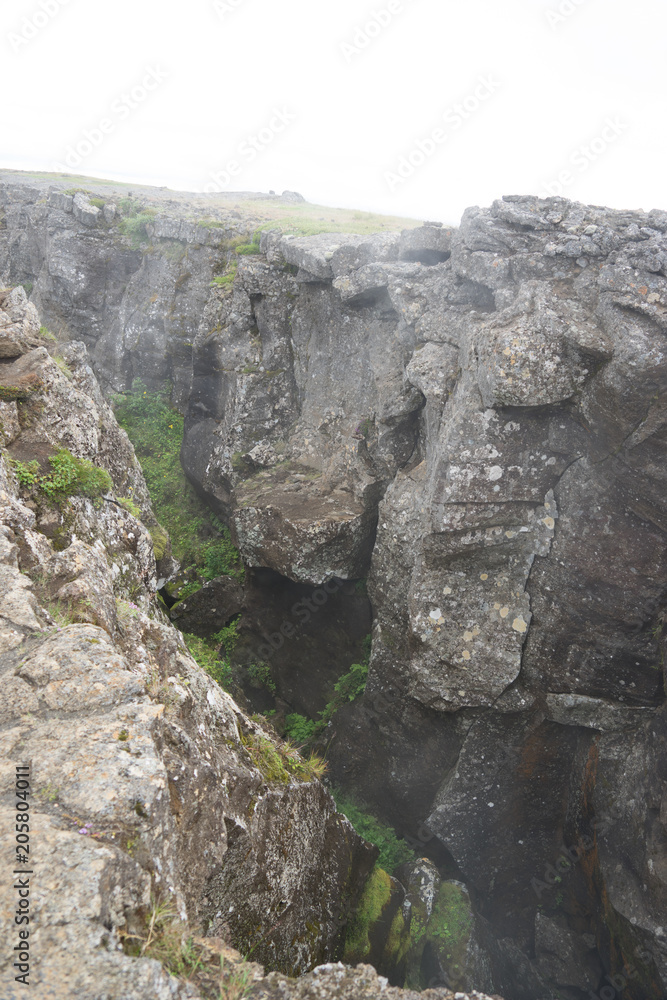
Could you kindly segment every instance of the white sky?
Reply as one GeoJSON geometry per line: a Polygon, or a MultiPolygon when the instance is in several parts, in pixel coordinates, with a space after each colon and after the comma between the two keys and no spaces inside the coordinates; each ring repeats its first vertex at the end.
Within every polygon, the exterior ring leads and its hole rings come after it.
{"type": "Polygon", "coordinates": [[[561,192],[574,199],[621,208],[666,208],[665,52],[667,35],[667,5],[661,0],[378,0],[369,3],[352,0],[216,0],[155,0],[3,0],[0,9],[0,167],[54,171],[72,145],[87,153],[73,172],[200,191],[233,159],[240,170],[221,190],[299,190],[310,202],[455,222],[467,205],[485,205],[504,194],[542,193],[566,170],[569,175],[561,192]],[[418,143],[439,127],[444,140],[406,180],[387,181],[403,156],[419,161],[418,143]],[[264,132],[265,145],[252,158],[245,142],[271,123],[277,109],[295,117],[280,133],[264,132]],[[130,110],[123,100],[152,68],[168,76],[130,110]],[[389,12],[363,50],[351,50],[357,29],[382,11],[389,12]],[[109,122],[98,146],[87,152],[85,132],[98,127],[102,118],[109,122]],[[481,78],[491,80],[494,92],[481,103],[472,98],[481,78]],[[465,120],[448,111],[467,99],[471,115],[465,120]],[[547,13],[572,9],[559,23],[549,24],[547,13]],[[597,139],[589,154],[576,152],[597,139]]]}

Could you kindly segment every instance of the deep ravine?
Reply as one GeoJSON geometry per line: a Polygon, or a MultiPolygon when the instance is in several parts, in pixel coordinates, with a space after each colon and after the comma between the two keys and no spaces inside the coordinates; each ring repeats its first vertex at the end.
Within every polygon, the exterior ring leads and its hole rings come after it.
{"type": "MultiPolygon", "coordinates": [[[[172,803],[151,834],[162,865],[179,865],[179,831],[231,813],[212,856],[183,900],[189,919],[284,973],[304,972],[321,960],[369,961],[395,985],[483,990],[512,1000],[581,999],[612,989],[631,1000],[658,1000],[667,991],[667,799],[663,621],[665,610],[665,341],[667,213],[614,212],[557,199],[512,198],[466,212],[458,229],[432,223],[395,233],[285,235],[269,226],[252,200],[238,209],[164,202],[144,191],[137,202],[113,194],[95,216],[86,193],[63,193],[66,184],[0,182],[0,276],[8,287],[24,283],[40,316],[2,356],[16,379],[84,379],[105,427],[111,403],[143,466],[91,424],[80,441],[84,408],[61,391],[61,429],[36,408],[43,385],[1,405],[18,411],[2,418],[8,456],[48,468],[48,449],[60,443],[110,471],[117,500],[102,509],[158,557],[157,570],[146,564],[138,601],[120,578],[88,585],[108,594],[105,609],[76,627],[115,630],[111,598],[137,605],[147,660],[171,675],[181,700],[165,707],[165,734],[153,737],[172,803]],[[283,790],[263,793],[242,822],[223,797],[242,785],[224,761],[225,723],[196,719],[208,684],[239,722],[237,753],[283,790]],[[260,802],[290,836],[315,838],[313,879],[327,872],[325,908],[345,903],[345,917],[310,918],[291,901],[313,891],[302,852],[267,873],[260,802]],[[221,733],[211,785],[181,793],[171,760],[206,759],[210,725],[221,733]],[[351,832],[345,848],[332,802],[316,780],[326,761],[325,781],[358,829],[382,845],[384,869],[351,832]],[[274,952],[242,916],[222,919],[220,901],[246,898],[280,941],[274,952]],[[215,686],[179,646],[182,670],[170,665],[178,643],[170,618],[215,686]],[[303,748],[301,758],[279,749],[285,736],[303,748]],[[287,957],[291,932],[299,957],[287,957]]],[[[92,498],[69,501],[77,511],[43,509],[32,483],[13,483],[15,503],[36,505],[11,531],[50,539],[55,555],[19,544],[19,569],[29,573],[97,538],[92,498]]],[[[132,864],[150,868],[153,845],[132,864]]]]}

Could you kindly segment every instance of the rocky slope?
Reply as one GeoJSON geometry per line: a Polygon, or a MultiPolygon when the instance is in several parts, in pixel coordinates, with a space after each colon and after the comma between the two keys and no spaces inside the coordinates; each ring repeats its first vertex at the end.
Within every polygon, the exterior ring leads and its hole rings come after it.
{"type": "MultiPolygon", "coordinates": [[[[348,917],[376,854],[337,811],[324,787],[308,774],[301,759],[241,710],[197,665],[155,602],[156,564],[148,525],[154,520],[141,472],[126,434],[119,429],[88,365],[84,346],[74,341],[50,355],[34,308],[19,288],[0,294],[0,417],[3,440],[0,458],[0,573],[3,596],[0,619],[2,781],[3,941],[19,941],[14,923],[15,893],[8,878],[16,862],[14,783],[16,765],[29,764],[32,790],[29,807],[33,855],[30,987],[40,996],[125,1000],[200,996],[196,988],[169,976],[157,960],[132,956],[147,939],[158,911],[182,922],[183,933],[206,930],[206,946],[238,963],[224,941],[251,951],[255,959],[295,976],[335,955],[348,917]],[[62,455],[81,475],[74,481],[54,478],[64,469],[48,459],[62,455]],[[122,505],[130,495],[141,519],[122,505]]],[[[302,995],[285,975],[265,982],[257,964],[243,971],[263,997],[302,995]]],[[[10,949],[0,957],[4,997],[22,997],[25,987],[15,981],[10,949]]],[[[346,995],[339,983],[341,972],[320,972],[321,996],[346,995]]],[[[381,991],[373,973],[360,973],[370,997],[381,991]]]]}
{"type": "Polygon", "coordinates": [[[665,342],[667,298],[667,213],[611,212],[556,199],[510,198],[466,213],[458,230],[433,224],[401,233],[296,237],[264,233],[259,253],[234,257],[225,233],[159,215],[150,226],[151,246],[133,247],[107,221],[78,217],[58,192],[11,183],[1,188],[0,272],[10,281],[34,281],[33,298],[48,321],[86,339],[104,387],[128,385],[132,375],[174,382],[174,402],[187,413],[182,462],[191,479],[230,525],[250,572],[243,628],[247,649],[274,664],[288,705],[313,716],[325,702],[327,665],[338,654],[343,623],[330,624],[334,603],[367,574],[373,619],[373,649],[366,695],[337,714],[326,734],[333,780],[371,805],[468,890],[476,916],[475,944],[493,987],[515,1000],[560,996],[576,1000],[607,988],[636,1000],[662,997],[667,989],[667,791],[663,627],[665,608],[665,342]]]}

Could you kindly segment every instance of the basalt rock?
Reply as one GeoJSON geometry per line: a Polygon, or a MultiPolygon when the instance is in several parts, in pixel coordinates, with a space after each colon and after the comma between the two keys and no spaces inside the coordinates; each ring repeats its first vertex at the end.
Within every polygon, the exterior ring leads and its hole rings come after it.
{"type": "MultiPolygon", "coordinates": [[[[267,573],[281,611],[295,591],[367,576],[373,615],[373,648],[366,694],[337,713],[327,733],[331,778],[390,821],[468,892],[494,985],[513,1000],[560,995],[575,1000],[614,981],[631,1000],[659,1000],[667,989],[667,839],[664,726],[664,623],[667,583],[665,489],[667,278],[667,213],[609,211],[558,199],[506,198],[487,209],[469,209],[457,230],[430,224],[405,234],[294,236],[264,233],[258,254],[240,257],[237,273],[208,286],[226,263],[221,229],[208,230],[182,218],[157,216],[151,227],[156,253],[78,221],[61,193],[41,204],[38,189],[9,184],[3,186],[0,267],[8,282],[35,281],[34,299],[44,316],[86,339],[105,386],[127,385],[132,375],[175,380],[175,400],[187,412],[182,464],[198,489],[230,524],[245,560],[260,582],[267,573]]],[[[271,647],[265,657],[288,656],[301,624],[286,617],[295,630],[271,647]]]]}
{"type": "Polygon", "coordinates": [[[181,631],[187,634],[191,633],[205,638],[217,632],[229,623],[231,619],[241,611],[244,605],[244,593],[242,585],[235,578],[222,576],[207,583],[201,589],[191,596],[179,602],[171,609],[170,616],[181,631]]]}
{"type": "MultiPolygon", "coordinates": [[[[102,397],[81,345],[69,345],[65,370],[40,346],[18,360],[40,376],[42,387],[25,402],[15,402],[17,431],[0,457],[0,645],[3,698],[0,714],[2,835],[0,850],[7,871],[18,866],[14,827],[16,766],[29,763],[31,843],[39,869],[33,888],[30,934],[30,986],[41,996],[139,1000],[199,997],[195,986],[170,976],[146,947],[160,906],[181,936],[203,932],[251,952],[269,966],[293,977],[337,956],[346,925],[377,852],[357,836],[320,782],[307,776],[295,755],[268,729],[246,717],[228,695],[191,658],[181,636],[165,618],[155,602],[156,566],[149,528],[115,500],[130,492],[147,522],[152,514],[144,481],[131,446],[102,397]],[[105,471],[111,485],[104,497],[47,489],[25,477],[34,461],[45,475],[49,457],[59,447],[105,471]],[[57,540],[43,526],[60,524],[57,540]]],[[[14,888],[5,879],[1,923],[4,940],[16,941],[14,888]]],[[[0,959],[5,993],[14,999],[26,988],[16,981],[10,949],[0,959]]]]}

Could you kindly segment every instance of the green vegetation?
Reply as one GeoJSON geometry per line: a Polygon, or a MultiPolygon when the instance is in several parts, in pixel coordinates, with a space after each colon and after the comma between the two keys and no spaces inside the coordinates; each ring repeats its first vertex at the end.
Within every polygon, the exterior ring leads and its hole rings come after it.
{"type": "Polygon", "coordinates": [[[12,467],[17,480],[21,486],[31,486],[38,482],[40,478],[40,470],[39,463],[35,460],[28,463],[24,463],[17,460],[10,459],[10,463],[12,467]]]}
{"type": "Polygon", "coordinates": [[[292,777],[305,781],[322,778],[326,772],[326,764],[319,756],[312,754],[308,757],[302,757],[297,748],[290,743],[276,744],[267,738],[252,733],[242,737],[242,742],[253,763],[268,781],[284,784],[288,784],[292,777]]]}
{"type": "Polygon", "coordinates": [[[76,458],[68,449],[59,449],[55,455],[48,457],[52,472],[42,476],[39,464],[36,460],[28,463],[12,460],[12,464],[16,477],[21,485],[30,488],[35,487],[50,499],[58,502],[68,496],[78,495],[95,498],[112,489],[113,485],[110,475],[106,470],[98,468],[89,460],[76,458]]]}
{"type": "MultiPolygon", "coordinates": [[[[399,231],[406,228],[414,228],[421,225],[420,221],[407,218],[304,203],[285,203],[275,200],[245,200],[240,196],[233,206],[247,217],[257,221],[260,230],[279,229],[286,233],[305,236],[323,233],[357,233],[363,235],[378,232],[399,231]]],[[[227,211],[230,203],[222,200],[217,204],[213,197],[211,205],[227,211]]]]}
{"type": "Polygon", "coordinates": [[[29,297],[32,292],[34,285],[32,281],[27,281],[20,284],[25,290],[27,296],[29,297]]]}
{"type": "Polygon", "coordinates": [[[328,723],[338,710],[364,693],[367,681],[371,648],[372,637],[369,635],[364,638],[362,645],[363,655],[361,663],[352,664],[348,672],[342,676],[334,686],[334,696],[320,713],[324,726],[328,723]]]}
{"type": "Polygon", "coordinates": [[[239,265],[235,262],[233,262],[228,264],[225,272],[221,275],[214,277],[210,283],[210,287],[228,287],[232,285],[235,279],[239,265]]]}
{"type": "Polygon", "coordinates": [[[203,228],[211,229],[218,228],[225,228],[225,223],[217,220],[211,219],[202,219],[198,221],[198,225],[203,228]]]}
{"type": "Polygon", "coordinates": [[[234,547],[227,527],[207,508],[185,476],[180,463],[180,450],[183,434],[183,416],[170,406],[168,386],[161,392],[149,392],[141,380],[135,380],[131,392],[114,397],[116,419],[129,435],[142,466],[156,516],[169,533],[175,557],[181,562],[185,574],[210,579],[223,574],[242,577],[243,568],[238,552],[234,547]]]}
{"type": "Polygon", "coordinates": [[[159,902],[153,898],[150,912],[147,917],[145,930],[140,934],[120,933],[126,954],[136,957],[156,958],[172,975],[188,979],[194,975],[204,964],[203,950],[195,944],[192,937],[187,937],[187,926],[179,920],[177,911],[172,901],[159,902]]]}
{"type": "Polygon", "coordinates": [[[121,234],[130,237],[134,246],[138,248],[150,239],[146,228],[148,223],[152,222],[158,213],[155,208],[143,208],[140,202],[130,198],[124,198],[119,201],[118,206],[122,217],[118,223],[121,234]]]}
{"type": "Polygon", "coordinates": [[[466,891],[462,886],[452,882],[445,882],[440,886],[428,921],[422,904],[413,909],[411,929],[412,947],[407,971],[406,986],[419,989],[427,987],[427,983],[422,980],[421,961],[425,945],[429,943],[447,973],[453,990],[462,986],[466,969],[467,949],[473,922],[470,900],[466,891]]]}
{"type": "Polygon", "coordinates": [[[307,744],[314,737],[317,724],[312,720],[308,719],[304,716],[297,713],[293,713],[286,716],[285,734],[288,738],[298,745],[307,744]]]}
{"type": "Polygon", "coordinates": [[[233,683],[233,672],[227,656],[221,656],[210,640],[205,640],[191,634],[184,634],[184,638],[191,654],[200,667],[206,671],[223,689],[229,691],[233,683]]]}
{"type": "Polygon", "coordinates": [[[211,541],[203,543],[202,547],[203,567],[200,573],[208,582],[220,576],[226,575],[239,577],[243,575],[239,554],[231,540],[231,536],[227,527],[218,522],[221,537],[211,541]]]}
{"type": "Polygon", "coordinates": [[[236,648],[238,637],[238,629],[240,619],[237,618],[228,625],[224,627],[212,636],[211,640],[223,648],[227,656],[231,656],[236,648]]]}
{"type": "Polygon", "coordinates": [[[352,664],[350,671],[341,677],[334,687],[334,696],[321,713],[323,723],[328,723],[335,713],[347,703],[353,701],[364,692],[366,686],[368,671],[368,663],[352,664]]]}
{"type": "Polygon", "coordinates": [[[66,361],[61,355],[52,355],[53,359],[55,363],[61,372],[71,381],[73,377],[73,373],[66,361]]]}
{"type": "Polygon", "coordinates": [[[43,801],[50,802],[56,802],[59,796],[59,791],[58,787],[49,782],[44,786],[37,790],[37,794],[43,801]]]}
{"type": "Polygon", "coordinates": [[[131,238],[134,246],[137,247],[144,243],[148,242],[149,236],[146,227],[148,223],[152,221],[153,216],[146,213],[137,214],[129,218],[121,219],[119,227],[121,233],[131,238]]]}
{"type": "Polygon", "coordinates": [[[103,209],[106,203],[103,199],[95,197],[90,197],[89,200],[90,204],[97,208],[101,210],[103,209]]]}
{"type": "Polygon", "coordinates": [[[44,339],[51,342],[56,342],[56,337],[44,326],[40,326],[39,334],[41,339],[44,339]]]}
{"type": "Polygon", "coordinates": [[[334,687],[334,695],[319,714],[321,719],[315,722],[296,712],[286,716],[284,734],[301,745],[311,743],[324,731],[328,723],[343,706],[353,701],[364,692],[368,673],[372,638],[369,634],[362,642],[362,663],[352,664],[348,672],[340,677],[334,687]]]}
{"type": "Polygon", "coordinates": [[[141,509],[131,498],[119,497],[116,502],[139,521],[141,518],[141,509]]]}
{"type": "Polygon", "coordinates": [[[236,253],[240,255],[253,255],[261,253],[260,248],[261,231],[259,230],[253,235],[252,243],[243,243],[236,246],[235,249],[236,253]]]}
{"type": "Polygon", "coordinates": [[[169,540],[169,536],[165,529],[159,523],[149,527],[149,531],[152,540],[156,562],[159,562],[164,556],[166,552],[169,540]]]}
{"type": "Polygon", "coordinates": [[[269,663],[261,662],[258,664],[252,664],[246,668],[247,675],[253,686],[259,687],[263,687],[271,693],[276,694],[277,688],[272,676],[269,663]]]}
{"type": "Polygon", "coordinates": [[[231,692],[241,670],[245,671],[253,687],[263,687],[273,694],[276,694],[276,685],[271,674],[270,665],[264,662],[234,669],[231,661],[238,639],[239,618],[206,639],[202,639],[194,635],[188,634],[184,636],[190,652],[198,664],[224,689],[231,692]]]}
{"type": "Polygon", "coordinates": [[[370,954],[371,948],[369,933],[374,924],[379,920],[385,907],[389,903],[391,896],[391,883],[389,875],[380,866],[376,866],[367,881],[360,901],[356,911],[348,926],[343,959],[343,963],[355,965],[363,961],[370,954]]]}
{"type": "Polygon", "coordinates": [[[178,589],[178,601],[186,600],[189,597],[200,591],[204,585],[197,581],[191,581],[178,589]]]}
{"type": "Polygon", "coordinates": [[[393,828],[383,823],[370,813],[362,809],[348,797],[335,790],[333,794],[338,810],[346,816],[359,835],[379,848],[380,852],[377,863],[380,867],[391,874],[402,864],[408,861],[414,861],[414,854],[403,840],[398,838],[393,828]]]}

